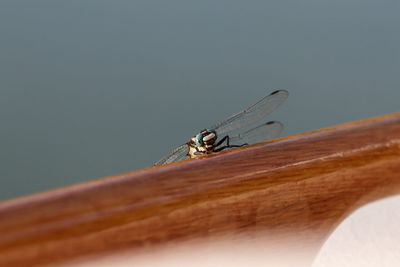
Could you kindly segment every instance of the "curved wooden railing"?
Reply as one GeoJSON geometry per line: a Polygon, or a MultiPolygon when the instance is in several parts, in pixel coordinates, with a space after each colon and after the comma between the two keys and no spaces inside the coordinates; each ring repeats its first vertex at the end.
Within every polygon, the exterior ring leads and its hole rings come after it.
{"type": "MultiPolygon", "coordinates": [[[[66,263],[97,260],[104,256],[128,251],[132,262],[146,252],[196,242],[208,242],[236,246],[240,244],[254,244],[273,249],[270,254],[264,250],[267,256],[277,261],[283,255],[292,255],[282,260],[288,264],[295,256],[297,263],[309,264],[324,241],[343,218],[362,205],[400,192],[400,112],[383,116],[324,129],[225,152],[194,160],[187,160],[164,166],[149,168],[4,202],[0,206],[0,266],[32,266],[44,264],[66,263]]],[[[152,260],[155,264],[159,258],[154,256],[152,260]]]]}

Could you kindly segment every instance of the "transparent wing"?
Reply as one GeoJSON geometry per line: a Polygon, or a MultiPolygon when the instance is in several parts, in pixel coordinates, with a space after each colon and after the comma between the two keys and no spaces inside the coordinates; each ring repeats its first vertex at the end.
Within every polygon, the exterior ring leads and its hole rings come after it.
{"type": "Polygon", "coordinates": [[[278,90],[268,95],[257,102],[248,108],[210,127],[210,129],[216,130],[218,135],[222,136],[221,135],[240,128],[250,125],[263,118],[277,108],[288,97],[289,93],[285,90],[278,90]]]}
{"type": "Polygon", "coordinates": [[[241,145],[245,143],[250,144],[248,145],[253,144],[265,141],[276,137],[279,136],[283,129],[283,124],[279,122],[275,121],[272,121],[265,123],[258,126],[249,130],[234,136],[230,137],[230,144],[239,145],[241,145]]]}
{"type": "Polygon", "coordinates": [[[155,163],[154,165],[160,165],[169,163],[181,160],[186,158],[187,156],[188,149],[186,144],[184,144],[176,148],[168,154],[155,163]]]}

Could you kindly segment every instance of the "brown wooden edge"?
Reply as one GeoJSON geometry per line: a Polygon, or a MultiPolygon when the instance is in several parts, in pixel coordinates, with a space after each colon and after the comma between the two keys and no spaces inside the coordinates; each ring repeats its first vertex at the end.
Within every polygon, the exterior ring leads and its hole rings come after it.
{"type": "Polygon", "coordinates": [[[0,265],[15,266],[38,265],[48,263],[59,263],[82,256],[98,255],[128,248],[133,251],[197,238],[205,240],[220,236],[235,236],[244,234],[250,236],[268,236],[271,241],[299,243],[299,248],[312,247],[315,252],[329,234],[349,213],[368,202],[395,194],[400,193],[400,112],[328,128],[221,153],[200,159],[183,161],[165,166],[150,168],[110,177],[0,203],[0,265]]]}

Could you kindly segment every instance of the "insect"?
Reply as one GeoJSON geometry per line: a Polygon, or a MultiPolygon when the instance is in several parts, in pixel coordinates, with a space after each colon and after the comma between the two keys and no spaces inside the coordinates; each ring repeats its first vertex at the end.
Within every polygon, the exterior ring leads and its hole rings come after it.
{"type": "Polygon", "coordinates": [[[228,135],[236,130],[250,125],[262,119],[278,107],[288,97],[289,93],[285,90],[277,90],[266,96],[254,104],[238,113],[231,116],[224,120],[217,123],[206,129],[201,130],[198,134],[190,138],[188,142],[179,146],[155,163],[155,165],[161,165],[181,160],[187,158],[194,158],[206,154],[216,153],[229,148],[239,147],[264,141],[275,137],[279,135],[283,129],[283,125],[279,122],[275,121],[270,121],[251,129],[235,135],[228,135]],[[224,136],[219,140],[217,139],[221,136],[224,136]]]}

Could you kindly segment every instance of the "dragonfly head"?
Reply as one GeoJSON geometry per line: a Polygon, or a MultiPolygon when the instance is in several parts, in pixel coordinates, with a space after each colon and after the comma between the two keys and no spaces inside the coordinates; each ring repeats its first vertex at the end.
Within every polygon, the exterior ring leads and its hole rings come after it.
{"type": "Polygon", "coordinates": [[[205,129],[195,136],[194,141],[197,147],[205,147],[207,151],[212,150],[214,146],[215,142],[217,138],[217,134],[215,130],[211,129],[205,129]]]}

